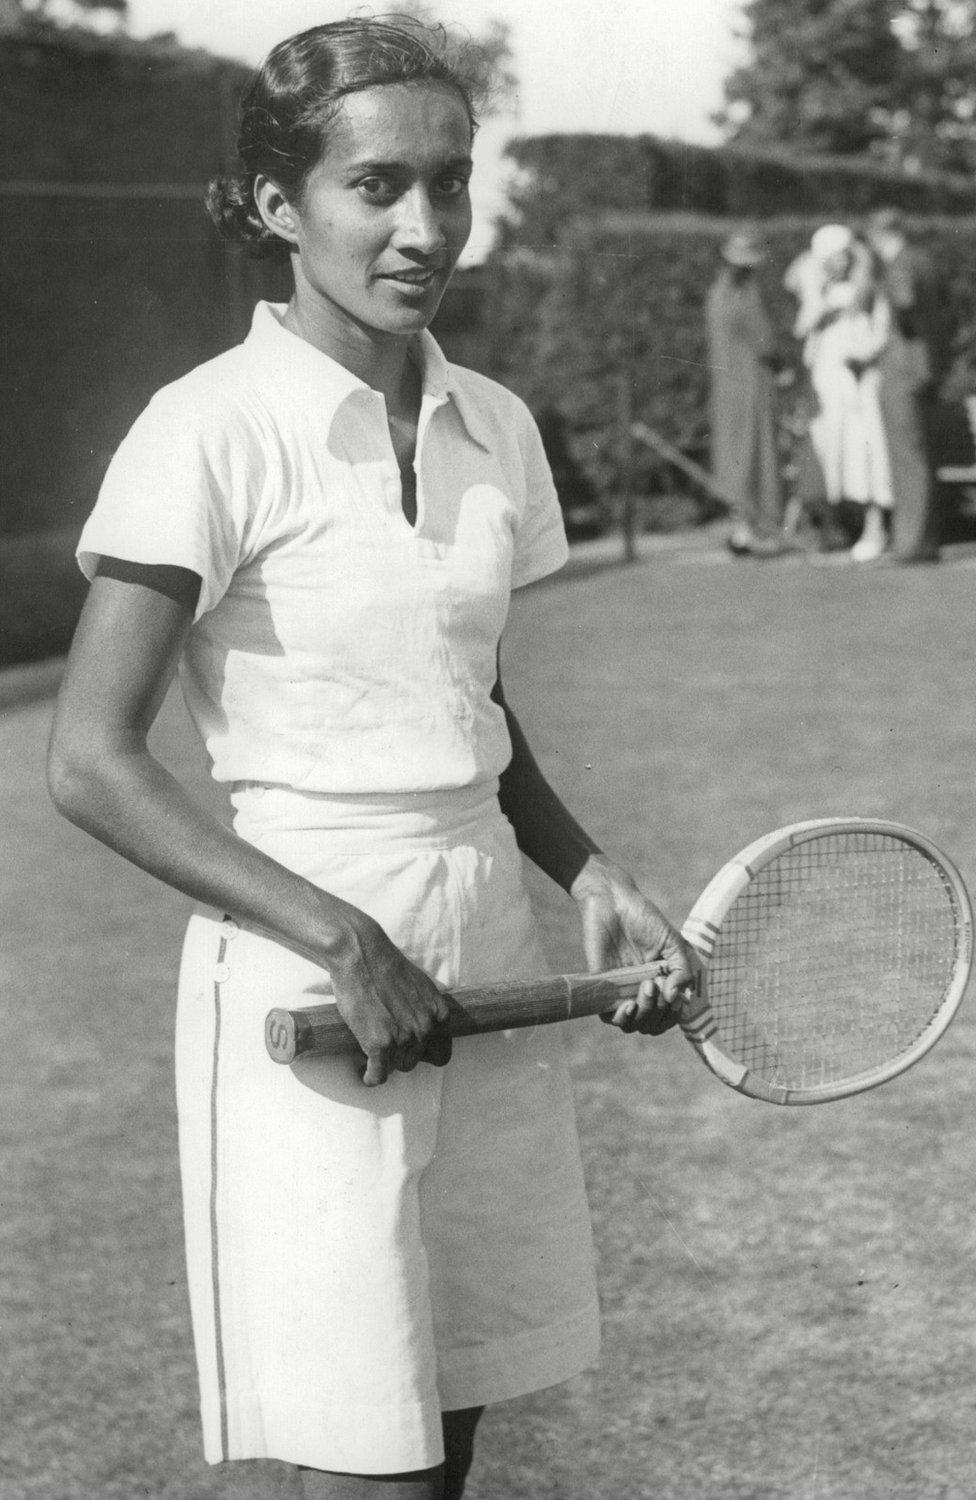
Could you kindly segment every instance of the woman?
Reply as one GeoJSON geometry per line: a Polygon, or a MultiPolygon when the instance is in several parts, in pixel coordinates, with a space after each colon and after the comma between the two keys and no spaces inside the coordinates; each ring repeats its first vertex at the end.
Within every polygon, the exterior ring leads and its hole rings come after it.
{"type": "Polygon", "coordinates": [[[578,827],[546,784],[505,701],[496,658],[510,590],[559,567],[566,549],[539,438],[521,402],[490,381],[448,365],[426,330],[467,237],[476,75],[439,29],[399,19],[318,26],[275,48],[243,99],[239,172],[211,189],[211,210],[233,238],[291,260],[295,290],[287,307],[259,304],[248,340],[159,393],[120,447],[79,547],[93,587],[76,637],[53,731],[50,780],[60,810],[130,859],[198,900],[183,950],[177,1025],[177,1084],[188,1269],[207,1459],[275,1457],[300,1467],[307,1496],[460,1496],[481,1407],[563,1379],[593,1361],[597,1338],[589,1229],[558,1027],[467,1039],[450,1045],[442,986],[539,972],[543,960],[520,878],[519,847],[576,898],[592,966],[662,957],[670,972],[609,1018],[624,1031],[663,1030],[690,978],[690,956],[664,917],[578,827]],[[233,834],[204,813],[148,754],[145,737],[179,660],[185,700],[236,810],[233,834]],[[361,1043],[365,1065],[319,1058],[277,1069],[264,1056],[260,1022],[270,1005],[319,1003],[330,995],[361,1043]]]}
{"type": "Polygon", "coordinates": [[[780,550],[782,499],[776,441],[775,390],[776,339],[755,272],[764,259],[762,249],[752,235],[742,232],[732,235],[721,248],[722,267],[709,292],[706,307],[711,393],[712,466],[715,478],[732,507],[733,524],[727,544],[734,554],[773,555],[780,550]]]}
{"type": "Polygon", "coordinates": [[[878,285],[870,252],[845,225],[826,225],[814,232],[809,251],[788,269],[786,285],[799,300],[794,332],[801,340],[818,409],[810,425],[810,435],[823,474],[827,500],[834,508],[842,501],[854,502],[863,509],[863,529],[850,554],[854,561],[874,561],[887,546],[887,518],[893,501],[888,449],[881,416],[879,363],[891,332],[890,308],[878,285]]]}

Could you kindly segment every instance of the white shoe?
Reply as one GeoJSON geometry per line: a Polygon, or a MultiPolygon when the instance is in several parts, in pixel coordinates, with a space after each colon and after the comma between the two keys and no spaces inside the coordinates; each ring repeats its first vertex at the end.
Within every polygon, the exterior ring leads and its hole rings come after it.
{"type": "Polygon", "coordinates": [[[884,537],[864,535],[853,545],[850,555],[852,562],[868,562],[873,561],[880,557],[886,549],[884,537]]]}

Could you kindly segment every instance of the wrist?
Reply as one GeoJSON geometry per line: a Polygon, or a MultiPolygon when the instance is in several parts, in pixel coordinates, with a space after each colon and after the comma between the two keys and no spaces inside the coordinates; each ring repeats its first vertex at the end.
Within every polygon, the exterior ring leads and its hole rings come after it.
{"type": "Polygon", "coordinates": [[[378,925],[361,909],[308,882],[298,933],[291,934],[291,944],[317,964],[334,975],[342,977],[352,972],[362,963],[367,949],[381,931],[378,925]]]}
{"type": "Polygon", "coordinates": [[[625,885],[632,887],[634,883],[627,874],[601,851],[594,848],[588,852],[581,867],[568,888],[570,894],[578,904],[605,894],[610,887],[625,885]]]}
{"type": "Polygon", "coordinates": [[[381,935],[381,929],[364,911],[331,897],[322,939],[322,964],[333,974],[346,975],[363,963],[367,951],[381,935]]]}

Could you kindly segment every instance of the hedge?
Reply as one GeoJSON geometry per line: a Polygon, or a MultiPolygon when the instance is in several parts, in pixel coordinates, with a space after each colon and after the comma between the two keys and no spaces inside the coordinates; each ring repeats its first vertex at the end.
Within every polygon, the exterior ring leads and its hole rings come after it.
{"type": "Polygon", "coordinates": [[[551,249],[561,239],[566,221],[580,215],[593,217],[608,213],[689,212],[727,218],[768,218],[786,214],[844,218],[890,204],[911,215],[972,214],[976,209],[976,188],[971,178],[945,173],[911,175],[859,158],[831,156],[792,156],[786,151],[747,151],[741,148],[691,145],[650,136],[584,135],[560,134],[512,140],[506,150],[518,169],[509,193],[510,211],[502,223],[503,248],[551,249]]]}
{"type": "Polygon", "coordinates": [[[0,410],[0,536],[78,526],[90,507],[112,452],[154,390],[243,336],[254,300],[275,285],[274,274],[222,245],[203,208],[204,184],[226,154],[234,100],[250,70],[167,42],[143,42],[29,28],[0,38],[0,194],[6,229],[0,243],[0,295],[5,309],[0,410]]]}
{"type": "Polygon", "coordinates": [[[123,36],[102,37],[84,30],[26,25],[0,35],[0,180],[70,183],[206,183],[233,139],[238,97],[251,70],[244,65],[179,46],[171,39],[134,40],[123,36]]]}
{"type": "MultiPolygon", "coordinates": [[[[707,290],[719,267],[719,246],[735,225],[726,220],[693,215],[612,216],[569,224],[553,253],[499,250],[490,264],[486,287],[485,362],[491,373],[519,392],[536,412],[556,406],[566,418],[575,455],[602,493],[612,492],[620,483],[617,407],[620,378],[629,382],[634,414],[687,453],[708,461],[708,378],[704,307],[707,290]]],[[[956,401],[976,386],[976,288],[971,268],[976,261],[976,218],[931,218],[908,220],[910,234],[931,251],[945,284],[948,316],[957,346],[942,380],[943,396],[956,401]]],[[[791,216],[768,220],[761,225],[769,256],[761,278],[787,362],[799,363],[799,349],[790,334],[795,307],[782,285],[784,270],[825,217],[791,216]]],[[[637,455],[635,482],[638,490],[651,491],[659,475],[658,463],[648,451],[637,455]]]]}

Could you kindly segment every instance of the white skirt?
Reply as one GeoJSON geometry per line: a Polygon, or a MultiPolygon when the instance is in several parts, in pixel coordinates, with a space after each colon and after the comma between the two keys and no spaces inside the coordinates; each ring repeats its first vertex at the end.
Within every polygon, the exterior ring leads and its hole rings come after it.
{"type": "MultiPolygon", "coordinates": [[[[592,1242],[569,1084],[558,1026],[458,1040],[446,1069],[423,1064],[374,1090],[363,1087],[354,1059],[303,1059],[288,1069],[269,1060],[262,1028],[269,1007],[328,1003],[329,975],[306,959],[210,910],[199,909],[189,923],[181,972],[177,1030],[177,1087],[188,1272],[207,1461],[267,1457],[326,1470],[378,1474],[426,1469],[442,1461],[441,1412],[506,1400],[567,1378],[596,1361],[599,1339],[592,1242]]],[[[444,986],[545,973],[511,827],[499,811],[494,786],[431,797],[353,801],[248,785],[236,792],[237,831],[277,860],[370,913],[409,957],[444,986]]]]}
{"type": "Polygon", "coordinates": [[[814,364],[810,375],[820,407],[810,424],[810,437],[822,470],[827,498],[832,505],[844,499],[863,504],[875,504],[886,509],[892,508],[893,495],[888,446],[880,406],[880,374],[876,366],[866,370],[859,380],[843,363],[814,364]]]}

